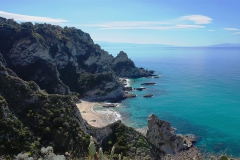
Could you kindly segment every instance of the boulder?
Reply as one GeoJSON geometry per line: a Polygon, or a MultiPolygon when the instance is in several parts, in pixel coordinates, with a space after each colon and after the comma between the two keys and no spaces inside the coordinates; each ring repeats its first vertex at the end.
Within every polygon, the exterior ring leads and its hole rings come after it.
{"type": "Polygon", "coordinates": [[[147,94],[142,97],[148,98],[154,96],[151,94],[147,94]]]}
{"type": "Polygon", "coordinates": [[[146,82],[144,83],[140,84],[142,85],[156,85],[156,83],[154,82],[146,82]]]}
{"type": "Polygon", "coordinates": [[[124,98],[133,98],[137,96],[136,94],[126,94],[125,93],[124,98]]]}
{"type": "Polygon", "coordinates": [[[138,88],[134,88],[134,90],[142,91],[143,90],[147,88],[143,87],[140,87],[138,88]]]}

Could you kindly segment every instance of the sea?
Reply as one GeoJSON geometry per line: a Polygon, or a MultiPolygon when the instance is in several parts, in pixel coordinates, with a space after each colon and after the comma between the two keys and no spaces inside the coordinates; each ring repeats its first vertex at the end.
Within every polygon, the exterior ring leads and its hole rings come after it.
{"type": "Polygon", "coordinates": [[[240,48],[222,47],[163,47],[143,45],[134,46],[115,45],[114,44],[101,47],[106,51],[115,56],[121,51],[126,52],[131,60],[133,60],[136,66],[155,71],[159,78],[154,78],[150,77],[146,78],[130,79],[129,83],[133,88],[142,87],[148,88],[142,91],[132,91],[137,97],[124,100],[111,112],[115,112],[117,119],[121,119],[123,123],[130,127],[139,128],[146,128],[148,116],[153,113],[160,119],[170,122],[173,128],[176,128],[176,134],[194,134],[197,138],[196,146],[203,152],[208,152],[216,154],[227,154],[236,157],[240,157],[240,48]],[[157,85],[142,86],[140,85],[145,82],[153,82],[157,85]],[[143,98],[144,94],[153,94],[152,98],[143,98]]]}

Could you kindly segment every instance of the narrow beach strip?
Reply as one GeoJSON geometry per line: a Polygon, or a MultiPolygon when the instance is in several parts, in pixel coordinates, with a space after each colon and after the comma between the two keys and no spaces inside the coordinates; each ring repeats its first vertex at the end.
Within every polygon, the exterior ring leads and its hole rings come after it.
{"type": "Polygon", "coordinates": [[[109,124],[112,123],[111,119],[105,114],[98,113],[94,111],[93,110],[92,108],[96,105],[100,104],[101,103],[93,102],[92,102],[81,100],[81,103],[78,103],[76,104],[82,116],[88,123],[89,124],[94,127],[98,127],[99,128],[104,127],[109,124]]]}

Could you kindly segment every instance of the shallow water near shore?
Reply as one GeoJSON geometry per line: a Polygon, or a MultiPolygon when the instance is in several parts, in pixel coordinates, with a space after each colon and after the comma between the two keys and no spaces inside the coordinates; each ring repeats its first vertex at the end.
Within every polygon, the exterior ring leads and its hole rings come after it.
{"type": "Polygon", "coordinates": [[[102,104],[97,104],[99,105],[95,105],[92,107],[92,111],[99,113],[105,116],[110,122],[114,122],[122,119],[121,115],[116,110],[116,108],[111,107],[107,108],[102,106],[102,104]]]}
{"type": "Polygon", "coordinates": [[[155,70],[155,74],[160,75],[160,78],[147,78],[131,79],[130,83],[132,87],[142,87],[140,84],[144,82],[154,82],[158,85],[148,86],[143,86],[148,89],[141,91],[133,91],[138,97],[124,100],[121,107],[116,108],[116,111],[120,113],[124,124],[137,128],[141,128],[147,126],[147,118],[149,114],[153,113],[161,119],[171,122],[172,126],[177,129],[175,132],[185,134],[191,133],[198,137],[198,141],[196,144],[200,149],[215,153],[224,152],[236,156],[240,156],[240,48],[175,48],[143,47],[105,47],[104,49],[115,56],[120,50],[124,50],[135,63],[139,67],[143,67],[148,69],[155,70]],[[153,94],[153,98],[143,98],[143,94],[153,94]]]}

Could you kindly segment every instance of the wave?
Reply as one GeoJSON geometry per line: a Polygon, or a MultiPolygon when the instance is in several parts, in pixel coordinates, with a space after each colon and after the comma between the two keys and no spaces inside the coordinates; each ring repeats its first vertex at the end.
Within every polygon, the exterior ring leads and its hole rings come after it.
{"type": "MultiPolygon", "coordinates": [[[[112,108],[106,108],[99,105],[95,105],[97,106],[92,107],[92,111],[103,115],[110,121],[113,122],[120,120],[122,120],[122,118],[121,114],[116,111],[112,108]]],[[[117,106],[119,106],[118,104],[117,106]]]]}

